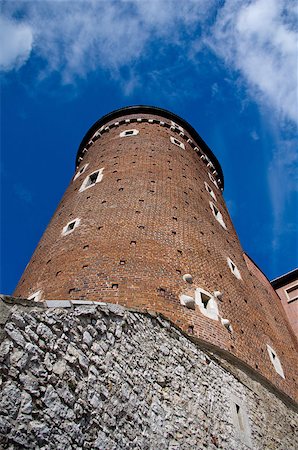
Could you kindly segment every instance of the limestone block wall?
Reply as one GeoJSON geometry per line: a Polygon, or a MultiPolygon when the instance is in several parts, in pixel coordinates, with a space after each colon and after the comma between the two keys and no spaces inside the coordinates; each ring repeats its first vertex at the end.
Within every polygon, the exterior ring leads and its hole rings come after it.
{"type": "Polygon", "coordinates": [[[0,355],[1,367],[0,420],[0,446],[4,449],[78,449],[118,450],[122,449],[157,450],[172,450],[215,449],[238,450],[256,449],[293,450],[298,447],[297,415],[294,404],[283,394],[267,384],[263,378],[252,378],[250,373],[215,353],[198,342],[193,342],[170,322],[158,315],[145,314],[112,304],[72,302],[49,302],[47,308],[42,302],[39,306],[26,301],[9,301],[0,304],[2,324],[0,355]]]}

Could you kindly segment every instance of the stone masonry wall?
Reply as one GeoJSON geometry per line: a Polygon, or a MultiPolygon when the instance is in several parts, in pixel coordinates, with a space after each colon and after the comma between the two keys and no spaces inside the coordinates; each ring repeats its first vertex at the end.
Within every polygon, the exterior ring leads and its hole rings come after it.
{"type": "Polygon", "coordinates": [[[235,450],[256,449],[293,450],[298,447],[298,435],[293,404],[278,396],[259,381],[251,378],[249,374],[193,342],[168,321],[157,315],[144,314],[113,304],[74,301],[70,307],[60,307],[67,302],[50,302],[47,307],[20,300],[18,305],[1,302],[2,342],[0,349],[1,372],[2,376],[0,402],[0,446],[4,449],[88,449],[113,450],[124,449],[157,450],[220,449],[235,450]]]}

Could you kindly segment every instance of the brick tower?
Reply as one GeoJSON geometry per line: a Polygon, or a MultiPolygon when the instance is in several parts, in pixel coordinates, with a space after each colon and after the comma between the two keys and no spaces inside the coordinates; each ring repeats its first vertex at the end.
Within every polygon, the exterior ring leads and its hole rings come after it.
{"type": "Polygon", "coordinates": [[[134,106],[118,110],[104,116],[91,127],[83,139],[77,154],[75,173],[51,221],[29,263],[15,291],[14,296],[33,298],[37,300],[88,300],[120,304],[129,307],[161,313],[187,334],[206,343],[212,349],[216,349],[258,374],[290,396],[295,395],[295,340],[279,301],[269,282],[249,258],[243,252],[222,196],[224,182],[221,167],[215,156],[198,134],[187,122],[169,111],[150,106],[134,106]]]}

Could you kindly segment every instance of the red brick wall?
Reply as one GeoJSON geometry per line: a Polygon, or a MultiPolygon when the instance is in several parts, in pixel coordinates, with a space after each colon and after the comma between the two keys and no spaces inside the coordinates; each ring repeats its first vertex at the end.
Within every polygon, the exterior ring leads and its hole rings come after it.
{"type": "MultiPolygon", "coordinates": [[[[248,270],[241,247],[220,191],[210,181],[206,165],[190,144],[177,133],[156,123],[141,122],[120,125],[103,134],[86,152],[79,166],[90,163],[85,173],[71,182],[16,289],[15,295],[25,297],[40,289],[45,299],[87,299],[118,303],[132,307],[160,311],[183,329],[232,353],[290,395],[294,393],[294,341],[285,318],[281,317],[278,302],[248,270]],[[211,292],[218,290],[225,293],[219,304],[220,314],[231,321],[234,333],[230,333],[221,324],[202,315],[197,307],[195,311],[187,309],[180,304],[179,295],[190,291],[196,286],[211,292]],[[81,193],[79,189],[86,175],[104,166],[102,181],[81,193]],[[284,381],[274,370],[266,349],[266,343],[274,348],[281,361],[286,377],[284,381]],[[62,229],[71,219],[81,218],[81,225],[67,236],[61,236],[62,229]],[[227,226],[227,231],[215,219],[209,205],[210,199],[219,208],[227,226]],[[227,264],[227,257],[231,258],[241,272],[242,280],[235,279],[227,264]],[[139,129],[138,136],[120,138],[119,133],[126,129],[139,129]],[[185,143],[185,151],[170,142],[171,135],[185,143]],[[204,180],[211,186],[217,197],[216,203],[205,189],[204,180]],[[192,274],[194,283],[191,288],[182,278],[185,273],[192,274]]],[[[170,122],[162,117],[141,114],[145,117],[170,122]]]]}

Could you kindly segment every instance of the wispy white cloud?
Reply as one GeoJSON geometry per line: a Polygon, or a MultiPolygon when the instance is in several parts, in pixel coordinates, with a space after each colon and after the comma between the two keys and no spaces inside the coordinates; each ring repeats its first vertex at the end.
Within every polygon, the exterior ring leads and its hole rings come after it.
{"type": "Polygon", "coordinates": [[[224,7],[219,11],[217,19],[212,29],[212,34],[205,39],[217,55],[224,59],[228,67],[235,69],[244,79],[251,95],[260,104],[271,108],[286,117],[294,121],[298,120],[297,97],[297,11],[292,2],[285,0],[226,0],[224,7]],[[296,21],[292,19],[296,16],[296,21]]]}
{"type": "Polygon", "coordinates": [[[123,67],[129,67],[134,63],[145,59],[149,56],[148,47],[150,43],[160,43],[161,50],[170,45],[181,47],[186,44],[186,38],[200,23],[204,23],[215,5],[215,0],[211,0],[208,4],[203,0],[189,0],[178,5],[175,0],[129,1],[78,1],[13,2],[6,6],[6,13],[15,16],[21,13],[29,29],[34,31],[34,52],[44,60],[45,66],[42,76],[46,76],[50,73],[57,71],[62,75],[62,79],[66,84],[74,81],[76,77],[84,77],[89,73],[99,68],[108,70],[115,78],[123,67]]]}
{"type": "Polygon", "coordinates": [[[86,77],[89,73],[98,69],[107,70],[112,77],[121,80],[124,92],[131,93],[138,85],[138,62],[155,57],[150,50],[153,44],[159,57],[171,46],[179,57],[182,53],[192,68],[200,64],[202,52],[209,48],[244,80],[251,96],[262,106],[267,105],[291,120],[297,121],[297,9],[291,0],[226,0],[222,7],[217,1],[193,0],[182,2],[175,0],[162,0],[140,1],[135,0],[119,1],[71,1],[6,2],[3,9],[5,16],[1,20],[2,51],[1,55],[2,69],[7,70],[20,67],[29,58],[31,50],[44,61],[44,67],[38,76],[45,77],[58,71],[64,83],[73,83],[77,77],[86,77]],[[128,67],[130,76],[123,82],[121,70],[128,67]],[[21,22],[7,18],[22,17],[21,22]]]}
{"type": "MultiPolygon", "coordinates": [[[[268,184],[273,216],[272,243],[273,248],[278,250],[283,237],[291,230],[297,229],[298,217],[297,203],[298,191],[298,155],[297,151],[298,143],[298,138],[294,136],[293,130],[291,128],[287,130],[287,136],[283,129],[283,136],[276,136],[275,141],[275,146],[271,160],[268,169],[268,184]]],[[[293,248],[293,252],[298,251],[293,248]]]]}
{"type": "Polygon", "coordinates": [[[0,40],[1,44],[0,49],[0,69],[4,71],[8,71],[19,68],[26,62],[30,55],[32,49],[33,35],[31,27],[27,24],[17,22],[0,16],[0,40]]]}

